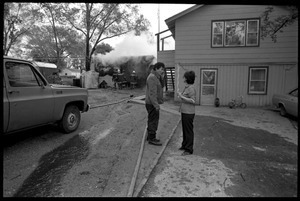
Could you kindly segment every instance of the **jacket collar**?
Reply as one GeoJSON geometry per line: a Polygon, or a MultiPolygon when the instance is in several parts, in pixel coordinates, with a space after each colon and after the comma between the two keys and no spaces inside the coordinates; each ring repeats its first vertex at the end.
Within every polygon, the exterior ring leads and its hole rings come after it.
{"type": "Polygon", "coordinates": [[[160,74],[156,71],[153,70],[152,72],[159,80],[160,78],[160,74]]]}

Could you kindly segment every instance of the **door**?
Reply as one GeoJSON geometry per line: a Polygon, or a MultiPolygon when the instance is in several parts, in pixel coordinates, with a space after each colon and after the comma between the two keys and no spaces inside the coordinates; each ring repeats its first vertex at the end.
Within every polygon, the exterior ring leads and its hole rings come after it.
{"type": "Polygon", "coordinates": [[[9,101],[9,119],[8,132],[21,129],[51,122],[53,118],[54,100],[51,87],[40,84],[43,82],[42,77],[38,73],[31,65],[24,63],[11,61],[7,61],[5,64],[5,75],[3,75],[7,77],[8,82],[6,82],[7,90],[7,97],[9,101]]]}
{"type": "Polygon", "coordinates": [[[200,95],[200,105],[214,105],[214,103],[216,96],[216,86],[217,74],[217,70],[215,69],[201,69],[200,95]]]}
{"type": "Polygon", "coordinates": [[[4,77],[3,78],[3,133],[5,133],[7,129],[8,125],[9,111],[9,102],[7,96],[6,87],[6,83],[4,77]]]}

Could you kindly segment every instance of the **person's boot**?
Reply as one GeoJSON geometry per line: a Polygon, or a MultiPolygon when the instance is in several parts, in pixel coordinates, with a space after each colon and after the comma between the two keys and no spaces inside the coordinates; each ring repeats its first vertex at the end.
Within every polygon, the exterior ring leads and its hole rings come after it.
{"type": "MultiPolygon", "coordinates": [[[[155,138],[151,140],[154,140],[152,141],[160,142],[160,140],[155,138]]],[[[147,138],[147,142],[148,141],[151,139],[147,138]]]]}
{"type": "Polygon", "coordinates": [[[162,144],[159,140],[154,138],[155,139],[150,139],[148,140],[149,144],[156,145],[157,146],[161,146],[162,144]]]}

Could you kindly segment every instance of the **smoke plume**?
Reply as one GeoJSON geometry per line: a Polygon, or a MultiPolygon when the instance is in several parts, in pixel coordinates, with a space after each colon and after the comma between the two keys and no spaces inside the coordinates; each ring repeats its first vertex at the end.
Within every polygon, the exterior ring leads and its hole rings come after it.
{"type": "Polygon", "coordinates": [[[119,65],[123,63],[127,62],[129,57],[134,57],[150,55],[154,56],[156,59],[156,43],[152,40],[150,35],[146,33],[143,33],[139,36],[135,36],[133,32],[131,32],[125,36],[123,40],[114,47],[114,50],[104,55],[99,54],[95,56],[95,58],[96,62],[100,62],[105,66],[111,64],[119,65]]]}

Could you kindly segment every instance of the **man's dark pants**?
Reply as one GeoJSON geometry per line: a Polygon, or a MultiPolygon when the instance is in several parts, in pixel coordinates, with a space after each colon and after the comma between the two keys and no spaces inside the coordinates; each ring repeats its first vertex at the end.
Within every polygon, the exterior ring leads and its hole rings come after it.
{"type": "Polygon", "coordinates": [[[181,113],[183,136],[182,147],[187,151],[192,154],[193,152],[194,137],[193,126],[193,122],[195,114],[189,114],[181,113]]]}
{"type": "Polygon", "coordinates": [[[151,140],[155,138],[156,138],[156,132],[158,128],[159,118],[159,110],[156,110],[154,106],[151,104],[146,104],[146,108],[148,113],[148,117],[147,128],[148,135],[147,139],[151,140]]]}

